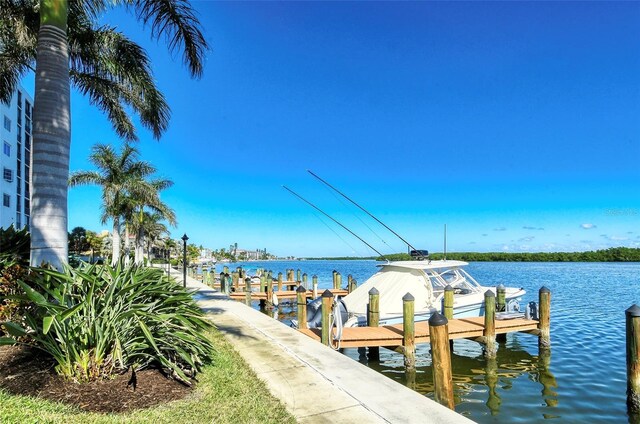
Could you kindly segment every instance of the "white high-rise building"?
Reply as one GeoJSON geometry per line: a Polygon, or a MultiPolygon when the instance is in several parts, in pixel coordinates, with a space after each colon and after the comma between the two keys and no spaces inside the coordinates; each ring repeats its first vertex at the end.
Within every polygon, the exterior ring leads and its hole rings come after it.
{"type": "Polygon", "coordinates": [[[0,102],[0,141],[0,170],[2,174],[0,181],[0,194],[2,198],[0,205],[0,224],[4,229],[13,224],[17,230],[30,225],[30,183],[32,110],[33,98],[19,85],[9,104],[0,102]]]}

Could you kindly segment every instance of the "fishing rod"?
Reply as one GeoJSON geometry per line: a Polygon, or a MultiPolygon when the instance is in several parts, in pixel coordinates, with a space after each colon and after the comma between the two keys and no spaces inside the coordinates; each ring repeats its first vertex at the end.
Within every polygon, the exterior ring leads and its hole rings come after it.
{"type": "Polygon", "coordinates": [[[287,187],[283,185],[282,187],[298,198],[312,207],[323,214],[334,222],[339,225],[346,230],[351,234],[357,238],[367,246],[377,253],[379,256],[388,261],[388,260],[385,256],[372,246],[348,228],[338,221],[316,206],[298,194],[287,187]]]}
{"type": "Polygon", "coordinates": [[[360,209],[367,214],[377,222],[383,226],[397,237],[407,245],[411,249],[423,258],[425,258],[421,251],[412,246],[412,245],[393,230],[361,206],[353,200],[339,190],[335,187],[320,177],[310,170],[307,170],[307,172],[342,196],[360,209]]]}

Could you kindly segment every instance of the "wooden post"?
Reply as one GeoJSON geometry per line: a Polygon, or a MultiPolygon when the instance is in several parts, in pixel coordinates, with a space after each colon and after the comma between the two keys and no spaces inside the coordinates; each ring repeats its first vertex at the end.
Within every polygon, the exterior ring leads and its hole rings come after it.
{"type": "Polygon", "coordinates": [[[551,344],[550,337],[550,309],[551,293],[549,289],[543,286],[539,291],[539,318],[538,329],[540,330],[539,339],[539,346],[548,348],[551,344]]]}
{"type": "Polygon", "coordinates": [[[223,293],[227,293],[226,288],[226,281],[225,274],[226,273],[222,272],[220,274],[220,292],[223,293]]]}
{"type": "Polygon", "coordinates": [[[506,310],[506,290],[505,285],[501,284],[496,287],[496,312],[505,312],[506,310]]]}
{"type": "MultiPolygon", "coordinates": [[[[260,287],[259,292],[261,293],[265,293],[267,289],[267,278],[265,273],[264,272],[260,272],[260,287]]],[[[259,302],[260,308],[264,308],[265,306],[266,300],[261,298],[259,302]]]]}
{"type": "Polygon", "coordinates": [[[297,290],[297,307],[298,329],[307,329],[307,318],[306,289],[302,286],[298,286],[297,290]]]}
{"type": "MultiPolygon", "coordinates": [[[[506,289],[503,284],[499,284],[496,288],[496,312],[506,312],[506,289]]],[[[507,333],[496,334],[496,341],[499,343],[505,343],[507,339],[507,333]]]]}
{"type": "Polygon", "coordinates": [[[229,274],[229,267],[227,266],[223,266],[223,271],[225,274],[229,274]]]}
{"type": "Polygon", "coordinates": [[[332,279],[333,287],[335,290],[336,285],[337,275],[338,271],[334,269],[332,272],[332,279]]]}
{"type": "Polygon", "coordinates": [[[308,277],[306,273],[305,272],[302,276],[302,284],[306,290],[307,288],[308,290],[308,277]]]}
{"type": "Polygon", "coordinates": [[[347,279],[347,286],[349,289],[352,280],[353,278],[351,274],[348,274],[347,279]]]}
{"type": "Polygon", "coordinates": [[[278,291],[282,291],[283,277],[283,276],[282,272],[279,272],[278,275],[277,279],[278,283],[278,291]]]}
{"type": "Polygon", "coordinates": [[[342,277],[340,273],[337,273],[336,276],[336,283],[334,287],[334,289],[341,289],[342,283],[342,277]]]}
{"type": "Polygon", "coordinates": [[[318,297],[318,279],[317,275],[313,275],[312,277],[312,281],[313,289],[312,298],[315,299],[318,297]]]}
{"type": "MultiPolygon", "coordinates": [[[[443,305],[443,314],[448,320],[453,318],[454,294],[454,290],[452,286],[448,284],[447,285],[444,290],[443,305]]],[[[449,340],[450,351],[453,351],[454,344],[454,340],[449,340]]]]}
{"type": "Polygon", "coordinates": [[[487,290],[484,295],[484,309],[485,313],[484,318],[484,326],[483,333],[485,346],[484,347],[484,353],[485,357],[490,358],[496,357],[497,347],[496,349],[495,330],[495,310],[496,306],[495,299],[495,295],[492,290],[487,290]]]}
{"type": "Polygon", "coordinates": [[[448,319],[441,314],[436,312],[430,317],[429,322],[430,342],[432,354],[432,363],[435,400],[441,404],[446,406],[453,410],[454,408],[453,386],[451,364],[451,360],[448,337],[448,319]]]}
{"type": "Polygon", "coordinates": [[[444,290],[443,307],[443,315],[448,319],[453,319],[453,312],[454,294],[454,290],[451,285],[447,285],[444,290]]]}
{"type": "Polygon", "coordinates": [[[352,293],[357,287],[357,282],[356,280],[352,278],[349,282],[348,285],[348,293],[352,293]]]}
{"type": "Polygon", "coordinates": [[[245,278],[244,283],[245,281],[245,302],[247,306],[251,306],[251,298],[252,294],[251,289],[251,279],[249,278],[245,278]]]}
{"type": "MultiPolygon", "coordinates": [[[[370,327],[379,327],[379,292],[374,286],[369,292],[369,299],[367,319],[367,325],[370,327]]],[[[376,347],[368,347],[368,354],[369,360],[374,360],[379,361],[379,347],[375,346],[376,347]]]]}
{"type": "Polygon", "coordinates": [[[240,272],[236,271],[231,274],[232,276],[232,282],[234,290],[235,291],[237,292],[239,288],[239,273],[240,272]]]}
{"type": "Polygon", "coordinates": [[[415,327],[414,304],[415,298],[410,293],[406,293],[403,297],[403,344],[404,362],[406,368],[415,368],[415,327]]]}
{"type": "Polygon", "coordinates": [[[299,285],[302,280],[301,275],[301,270],[299,269],[297,269],[296,274],[296,281],[297,281],[299,285]]]}
{"type": "Polygon", "coordinates": [[[267,309],[272,309],[273,307],[273,278],[267,278],[267,292],[266,297],[267,297],[266,301],[266,305],[267,309]]]}
{"type": "Polygon", "coordinates": [[[333,296],[330,290],[325,290],[322,295],[321,316],[321,342],[325,345],[329,346],[330,336],[330,317],[332,308],[333,296]]]}
{"type": "Polygon", "coordinates": [[[640,414],[640,308],[636,303],[625,311],[626,319],[626,352],[627,374],[627,404],[629,414],[640,414]]]}

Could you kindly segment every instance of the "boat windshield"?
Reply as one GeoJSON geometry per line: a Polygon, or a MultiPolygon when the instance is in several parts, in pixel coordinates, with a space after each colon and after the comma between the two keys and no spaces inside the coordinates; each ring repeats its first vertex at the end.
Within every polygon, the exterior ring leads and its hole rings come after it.
{"type": "Polygon", "coordinates": [[[461,294],[469,294],[481,291],[480,286],[470,275],[460,268],[449,268],[445,269],[430,269],[424,270],[425,274],[433,286],[434,296],[444,291],[445,287],[449,285],[454,288],[454,292],[461,294]]]}

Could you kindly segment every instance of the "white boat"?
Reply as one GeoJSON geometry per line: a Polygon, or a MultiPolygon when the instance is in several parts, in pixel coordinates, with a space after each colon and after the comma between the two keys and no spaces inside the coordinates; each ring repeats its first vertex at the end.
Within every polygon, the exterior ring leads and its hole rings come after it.
{"type": "MultiPolygon", "coordinates": [[[[415,322],[426,320],[435,312],[442,312],[445,286],[450,285],[454,291],[453,318],[459,318],[484,316],[484,296],[487,289],[496,292],[496,287],[482,286],[463,269],[467,262],[450,260],[430,261],[403,261],[389,262],[379,265],[380,270],[352,292],[338,301],[341,312],[341,320],[345,327],[366,326],[370,290],[376,288],[379,293],[379,325],[401,324],[403,311],[403,297],[409,292],[414,298],[415,322]]],[[[506,287],[506,311],[498,318],[506,318],[521,315],[519,303],[525,293],[525,289],[506,287]]],[[[307,318],[310,327],[319,327],[320,304],[313,301],[308,306],[307,318]]]]}

